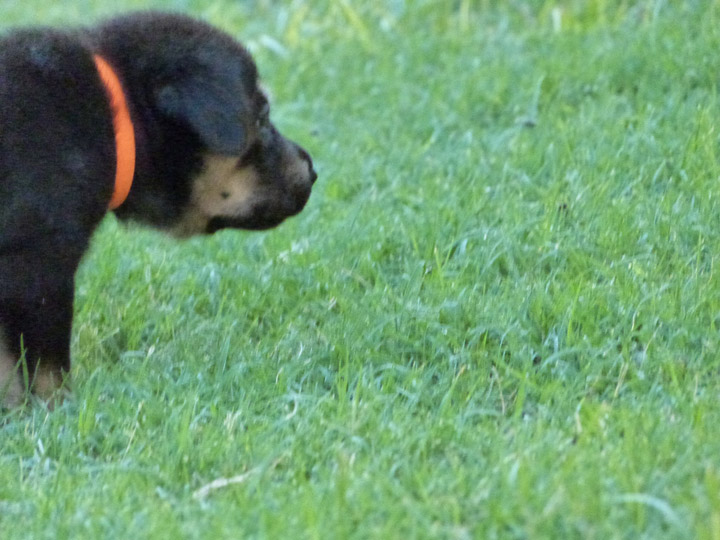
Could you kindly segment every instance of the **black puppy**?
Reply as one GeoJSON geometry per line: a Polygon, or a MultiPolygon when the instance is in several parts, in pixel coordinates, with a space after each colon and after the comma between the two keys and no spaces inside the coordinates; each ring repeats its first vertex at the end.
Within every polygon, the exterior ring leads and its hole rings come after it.
{"type": "Polygon", "coordinates": [[[23,372],[29,374],[30,389],[42,397],[49,397],[69,371],[74,275],[93,231],[111,206],[119,218],[145,222],[181,236],[214,232],[222,228],[267,229],[302,210],[316,176],[309,153],[284,137],[271,125],[267,98],[259,88],[257,70],[248,52],[229,36],[204,23],[183,16],[149,12],[114,18],[94,29],[69,32],[41,29],[13,31],[0,40],[0,404],[15,405],[23,396],[23,372]],[[23,352],[27,369],[17,366],[23,352]]]}

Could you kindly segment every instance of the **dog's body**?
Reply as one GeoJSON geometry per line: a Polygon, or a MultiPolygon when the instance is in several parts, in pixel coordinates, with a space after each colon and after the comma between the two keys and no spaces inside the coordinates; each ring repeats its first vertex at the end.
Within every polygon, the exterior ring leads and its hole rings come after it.
{"type": "Polygon", "coordinates": [[[137,147],[133,185],[126,200],[115,212],[120,219],[138,220],[182,236],[214,232],[223,228],[266,229],[303,209],[316,176],[309,154],[279,134],[269,120],[267,99],[258,86],[257,70],[248,52],[230,37],[201,22],[179,15],[143,13],[113,19],[92,30],[62,33],[48,29],[15,31],[0,39],[0,404],[14,405],[23,395],[23,370],[16,366],[23,352],[31,390],[47,398],[69,370],[74,275],[93,232],[105,214],[114,189],[116,146],[110,100],[93,58],[99,54],[116,72],[127,100],[137,147]]]}

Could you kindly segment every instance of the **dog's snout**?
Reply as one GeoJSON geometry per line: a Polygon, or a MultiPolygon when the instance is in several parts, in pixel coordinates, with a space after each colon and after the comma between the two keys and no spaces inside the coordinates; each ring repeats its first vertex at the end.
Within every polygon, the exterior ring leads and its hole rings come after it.
{"type": "Polygon", "coordinates": [[[318,177],[317,173],[314,168],[312,160],[309,154],[306,150],[299,146],[297,148],[300,158],[306,162],[308,167],[309,180],[310,184],[314,184],[318,177]]]}

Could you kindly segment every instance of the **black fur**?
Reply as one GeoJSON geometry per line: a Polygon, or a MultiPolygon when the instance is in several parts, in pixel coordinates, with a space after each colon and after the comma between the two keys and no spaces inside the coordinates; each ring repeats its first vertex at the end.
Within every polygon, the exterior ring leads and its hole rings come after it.
{"type": "Polygon", "coordinates": [[[198,208],[193,208],[195,183],[206,167],[208,156],[229,156],[252,182],[253,194],[230,213],[197,217],[205,233],[228,227],[259,229],[274,226],[303,208],[316,176],[308,153],[283,137],[263,118],[266,100],[258,88],[258,72],[248,52],[232,38],[206,24],[183,16],[158,13],[141,13],[112,19],[93,29],[66,32],[44,29],[13,31],[0,40],[0,364],[4,344],[14,360],[20,357],[22,342],[31,376],[41,365],[56,374],[70,370],[69,349],[75,272],[94,230],[105,214],[113,188],[115,169],[115,147],[110,106],[91,55],[101,54],[118,74],[125,91],[135,129],[137,152],[134,182],[126,202],[114,212],[121,219],[134,219],[169,230],[198,208]]]}

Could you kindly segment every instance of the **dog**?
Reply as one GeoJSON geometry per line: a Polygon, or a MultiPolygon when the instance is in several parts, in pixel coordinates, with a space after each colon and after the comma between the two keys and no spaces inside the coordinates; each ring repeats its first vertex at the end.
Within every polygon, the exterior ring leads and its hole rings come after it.
{"type": "Polygon", "coordinates": [[[109,210],[119,218],[148,224],[180,237],[213,233],[228,228],[255,230],[269,229],[303,210],[317,176],[310,156],[305,149],[281,135],[270,121],[268,98],[259,85],[258,70],[248,51],[231,36],[205,23],[177,13],[139,12],[112,18],[91,28],[62,31],[46,28],[12,30],[0,39],[0,403],[8,408],[21,403],[30,392],[49,402],[70,372],[70,349],[75,273],[94,231],[109,210]]]}

